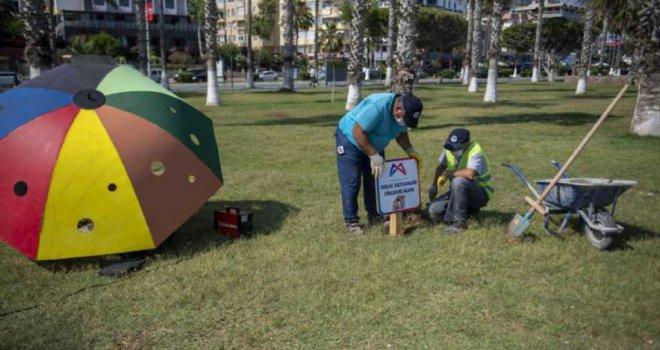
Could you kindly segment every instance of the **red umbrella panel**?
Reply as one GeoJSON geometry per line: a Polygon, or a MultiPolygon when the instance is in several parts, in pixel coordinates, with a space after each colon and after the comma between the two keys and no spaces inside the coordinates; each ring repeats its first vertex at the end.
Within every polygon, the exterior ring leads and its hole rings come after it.
{"type": "Polygon", "coordinates": [[[101,255],[150,249],[155,248],[196,212],[223,184],[217,144],[211,120],[173,94],[129,67],[105,63],[83,61],[58,67],[23,85],[0,95],[0,239],[33,260],[48,260],[101,255]]]}

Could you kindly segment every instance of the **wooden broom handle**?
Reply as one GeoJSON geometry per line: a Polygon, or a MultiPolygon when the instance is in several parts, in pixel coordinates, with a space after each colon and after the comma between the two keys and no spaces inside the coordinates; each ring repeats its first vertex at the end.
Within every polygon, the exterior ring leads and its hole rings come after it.
{"type": "Polygon", "coordinates": [[[536,203],[541,204],[545,199],[561,177],[585,147],[600,126],[625,93],[629,87],[627,83],[621,90],[588,133],[570,157],[555,176],[537,200],[536,203]]]}

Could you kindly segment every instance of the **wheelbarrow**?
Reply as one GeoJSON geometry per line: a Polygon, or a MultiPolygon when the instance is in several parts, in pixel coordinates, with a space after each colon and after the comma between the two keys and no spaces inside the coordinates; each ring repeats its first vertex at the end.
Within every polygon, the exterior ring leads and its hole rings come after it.
{"type": "MultiPolygon", "coordinates": [[[[565,173],[543,202],[545,208],[544,229],[547,234],[561,234],[566,228],[574,214],[578,214],[582,222],[585,235],[590,244],[596,248],[602,250],[608,248],[614,241],[615,236],[622,234],[624,230],[623,226],[616,223],[613,219],[619,197],[628,189],[637,184],[637,181],[629,180],[594,178],[571,178],[565,173]],[[556,215],[563,215],[563,220],[559,223],[552,218],[556,215]],[[553,222],[559,226],[555,233],[549,225],[553,222]]],[[[537,199],[549,184],[551,179],[535,180],[536,189],[516,166],[510,163],[501,164],[512,170],[537,199]]],[[[559,162],[551,161],[556,167],[561,168],[559,162]]]]}

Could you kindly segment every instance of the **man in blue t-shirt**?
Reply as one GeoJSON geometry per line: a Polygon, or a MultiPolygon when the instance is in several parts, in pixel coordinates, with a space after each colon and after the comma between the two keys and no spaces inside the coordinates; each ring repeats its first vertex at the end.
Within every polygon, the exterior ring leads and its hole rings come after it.
{"type": "Polygon", "coordinates": [[[384,150],[391,140],[395,139],[408,155],[416,159],[421,168],[421,157],[411,145],[408,134],[408,128],[416,128],[424,105],[417,97],[410,95],[400,95],[392,93],[377,93],[369,96],[341,119],[335,134],[336,138],[337,163],[343,210],[344,221],[348,231],[358,235],[363,233],[359,223],[357,198],[363,180],[364,205],[368,215],[368,220],[371,225],[379,220],[376,207],[376,198],[374,177],[381,175],[384,167],[384,150]]]}

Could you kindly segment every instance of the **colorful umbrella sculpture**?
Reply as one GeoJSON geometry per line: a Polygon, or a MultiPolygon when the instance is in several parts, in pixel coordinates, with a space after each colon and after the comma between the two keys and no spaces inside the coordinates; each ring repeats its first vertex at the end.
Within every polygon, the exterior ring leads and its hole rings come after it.
{"type": "Polygon", "coordinates": [[[196,212],[222,185],[222,174],[212,121],[176,96],[128,66],[118,66],[106,59],[82,57],[47,72],[35,79],[0,95],[0,239],[33,260],[50,260],[128,252],[155,248],[196,212]]]}

